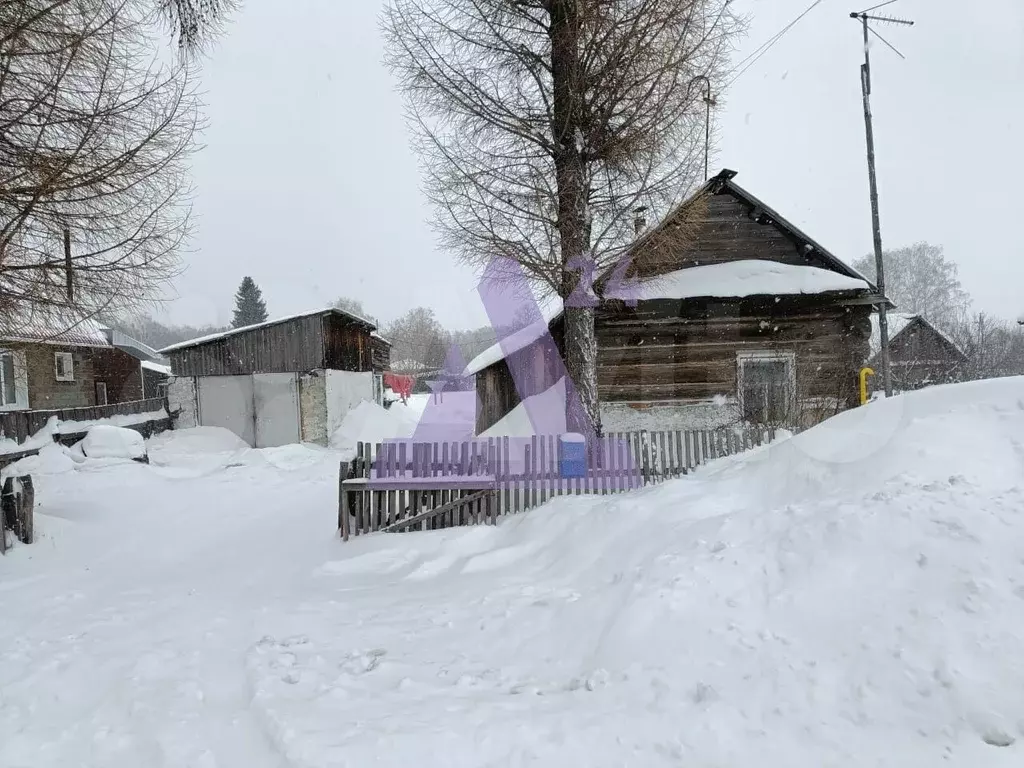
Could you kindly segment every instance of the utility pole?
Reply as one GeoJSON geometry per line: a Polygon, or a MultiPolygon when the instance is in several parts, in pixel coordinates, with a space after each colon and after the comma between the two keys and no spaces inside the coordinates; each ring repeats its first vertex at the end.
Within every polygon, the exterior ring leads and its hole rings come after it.
{"type": "Polygon", "coordinates": [[[63,238],[66,284],[66,297],[69,305],[74,305],[74,290],[73,267],[70,228],[64,226],[63,233],[63,238]]]}
{"type": "Polygon", "coordinates": [[[710,79],[704,75],[700,75],[693,77],[688,85],[688,91],[698,81],[704,82],[705,88],[705,93],[703,100],[706,106],[705,127],[704,160],[704,180],[707,181],[709,173],[710,122],[711,112],[711,108],[716,105],[716,101],[712,95],[710,79]]]}
{"type": "Polygon", "coordinates": [[[876,283],[881,299],[879,306],[880,351],[883,382],[886,397],[892,396],[892,385],[887,316],[887,300],[885,294],[885,283],[875,160],[873,126],[870,103],[871,85],[869,49],[869,33],[877,36],[903,58],[897,50],[869,26],[869,20],[904,25],[913,25],[912,21],[883,16],[871,16],[868,12],[884,5],[892,4],[895,0],[890,0],[866,11],[850,13],[850,17],[861,22],[863,30],[864,62],[861,66],[861,79],[865,125],[874,252],[876,267],[876,283]]]}

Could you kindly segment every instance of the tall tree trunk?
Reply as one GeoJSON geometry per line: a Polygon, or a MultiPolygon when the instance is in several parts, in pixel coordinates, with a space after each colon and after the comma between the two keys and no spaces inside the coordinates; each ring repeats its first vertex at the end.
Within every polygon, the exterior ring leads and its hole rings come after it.
{"type": "MultiPolygon", "coordinates": [[[[562,276],[561,294],[564,299],[573,295],[581,276],[591,274],[582,266],[590,251],[590,233],[588,209],[588,188],[580,127],[580,111],[582,103],[582,86],[580,52],[581,21],[578,0],[550,0],[550,26],[553,97],[552,103],[559,233],[562,276]]],[[[600,423],[596,364],[597,358],[593,308],[588,306],[565,306],[564,343],[566,367],[574,387],[567,387],[567,427],[588,436],[600,430],[600,423]]]]}

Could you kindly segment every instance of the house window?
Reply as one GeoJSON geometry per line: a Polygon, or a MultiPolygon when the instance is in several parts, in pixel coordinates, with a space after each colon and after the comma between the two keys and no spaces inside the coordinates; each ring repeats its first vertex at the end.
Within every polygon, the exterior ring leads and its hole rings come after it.
{"type": "Polygon", "coordinates": [[[73,360],[73,355],[69,352],[57,352],[55,355],[55,376],[57,381],[63,381],[67,382],[74,381],[73,360]]]}
{"type": "Polygon", "coordinates": [[[0,406],[15,405],[17,400],[16,393],[16,384],[14,358],[14,353],[9,351],[4,351],[0,353],[0,406]]]}
{"type": "Polygon", "coordinates": [[[96,406],[104,406],[108,404],[107,393],[107,387],[105,382],[95,382],[96,402],[96,406]]]}
{"type": "Polygon", "coordinates": [[[743,420],[759,424],[787,424],[795,421],[795,356],[791,353],[741,353],[737,356],[738,374],[738,392],[743,420]]]}

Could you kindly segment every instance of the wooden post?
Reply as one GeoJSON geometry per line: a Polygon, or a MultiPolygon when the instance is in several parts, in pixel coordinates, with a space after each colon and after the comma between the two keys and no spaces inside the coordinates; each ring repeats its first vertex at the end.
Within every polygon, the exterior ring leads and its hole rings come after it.
{"type": "Polygon", "coordinates": [[[348,539],[348,515],[346,493],[345,494],[344,482],[348,475],[347,462],[341,462],[339,469],[339,498],[338,527],[340,534],[346,542],[348,539]]]}
{"type": "Polygon", "coordinates": [[[649,433],[645,430],[641,430],[640,435],[640,442],[642,458],[641,464],[643,481],[645,485],[651,482],[651,445],[649,433]]]}

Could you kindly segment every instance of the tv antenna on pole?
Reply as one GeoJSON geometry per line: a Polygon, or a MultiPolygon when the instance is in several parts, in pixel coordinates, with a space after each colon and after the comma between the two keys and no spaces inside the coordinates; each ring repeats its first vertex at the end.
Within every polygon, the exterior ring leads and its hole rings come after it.
{"type": "Polygon", "coordinates": [[[861,22],[864,42],[864,62],[861,66],[861,79],[865,124],[874,250],[876,269],[876,284],[880,295],[879,312],[880,348],[884,389],[886,397],[892,396],[892,387],[887,316],[887,300],[885,294],[885,283],[879,215],[879,208],[875,162],[873,126],[870,104],[871,85],[869,47],[870,35],[874,35],[899,56],[905,58],[902,53],[871,26],[869,22],[907,26],[912,26],[914,21],[883,15],[871,15],[875,11],[898,1],[888,0],[863,11],[850,13],[850,17],[861,22]]]}

